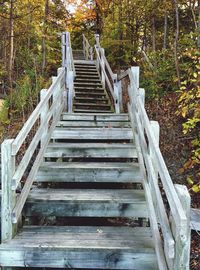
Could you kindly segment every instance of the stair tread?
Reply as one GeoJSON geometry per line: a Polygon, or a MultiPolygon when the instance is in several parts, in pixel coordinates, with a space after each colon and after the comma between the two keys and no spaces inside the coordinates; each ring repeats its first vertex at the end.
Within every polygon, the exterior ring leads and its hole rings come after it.
{"type": "Polygon", "coordinates": [[[56,127],[52,133],[51,138],[54,139],[90,139],[103,140],[105,139],[110,140],[114,139],[119,140],[130,140],[134,138],[133,133],[131,128],[117,128],[119,127],[113,128],[97,128],[93,127],[87,128],[88,127],[74,128],[64,128],[66,127],[60,128],[56,127]]]}
{"type": "Polygon", "coordinates": [[[96,122],[90,121],[80,121],[82,120],[76,121],[66,121],[62,120],[64,121],[59,121],[56,126],[59,127],[78,127],[76,128],[83,127],[98,127],[100,128],[105,127],[103,128],[110,127],[122,127],[127,128],[125,127],[130,127],[130,123],[128,122],[118,121],[120,122],[114,121],[101,121],[96,122]]]}
{"type": "Polygon", "coordinates": [[[105,102],[106,100],[108,103],[108,99],[107,98],[101,99],[103,98],[98,98],[86,97],[88,98],[84,97],[85,98],[81,97],[75,97],[75,100],[83,100],[83,101],[87,100],[91,101],[89,100],[96,101],[94,100],[99,101],[105,102]]]}
{"type": "Polygon", "coordinates": [[[117,202],[126,203],[143,204],[146,202],[145,197],[144,190],[124,189],[115,189],[111,190],[105,189],[50,189],[34,188],[30,193],[28,198],[28,202],[33,201],[74,201],[95,203],[96,202],[113,202],[111,203],[117,202]]]}
{"type": "Polygon", "coordinates": [[[114,227],[100,227],[70,226],[69,227],[59,226],[25,226],[15,238],[0,246],[1,254],[1,262],[3,267],[5,265],[22,267],[26,266],[31,267],[35,267],[68,268],[72,269],[76,268],[95,269],[113,269],[158,270],[157,262],[151,229],[147,227],[146,228],[114,227]]]}
{"type": "Polygon", "coordinates": [[[99,149],[103,148],[108,149],[116,148],[120,149],[128,149],[133,148],[135,147],[133,143],[77,143],[59,143],[53,142],[55,143],[49,143],[48,147],[47,145],[47,151],[49,147],[50,148],[54,148],[56,149],[63,148],[75,148],[79,149],[90,148],[94,148],[99,149]]]}
{"type": "Polygon", "coordinates": [[[120,121],[127,122],[129,121],[129,117],[128,114],[123,114],[105,113],[101,113],[97,114],[93,113],[80,113],[72,114],[64,113],[61,115],[61,119],[72,121],[74,120],[77,121],[92,121],[96,122],[103,121],[120,121]]]}
{"type": "Polygon", "coordinates": [[[139,251],[154,252],[153,238],[152,237],[151,229],[147,227],[145,228],[128,228],[105,227],[82,227],[76,226],[68,227],[58,226],[54,227],[40,226],[25,226],[17,236],[8,242],[1,245],[0,250],[8,248],[11,250],[14,249],[14,250],[18,247],[27,249],[29,248],[40,247],[39,251],[40,253],[42,248],[48,248],[48,246],[54,250],[58,248],[65,249],[71,248],[75,249],[79,248],[84,249],[95,249],[99,250],[104,248],[107,249],[129,249],[133,251],[135,250],[139,251]]]}
{"type": "Polygon", "coordinates": [[[110,104],[95,103],[88,103],[74,102],[74,106],[87,106],[96,107],[94,106],[99,107],[110,107],[110,104]]]}
{"type": "Polygon", "coordinates": [[[94,113],[106,113],[110,111],[111,110],[99,110],[95,109],[97,110],[93,110],[79,109],[75,109],[74,112],[77,113],[89,113],[87,112],[94,113]]]}
{"type": "Polygon", "coordinates": [[[121,162],[42,162],[40,168],[40,169],[44,168],[55,169],[68,169],[66,168],[73,169],[77,169],[75,168],[82,169],[96,169],[94,168],[103,169],[138,169],[139,171],[139,164],[137,163],[131,162],[133,163],[121,162]]]}

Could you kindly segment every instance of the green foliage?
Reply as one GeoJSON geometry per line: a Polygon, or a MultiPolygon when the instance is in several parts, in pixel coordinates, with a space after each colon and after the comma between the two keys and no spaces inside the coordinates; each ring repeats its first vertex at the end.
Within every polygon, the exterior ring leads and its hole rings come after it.
{"type": "MultiPolygon", "coordinates": [[[[184,120],[183,125],[183,133],[186,135],[191,137],[191,155],[188,161],[184,164],[183,169],[187,170],[200,165],[200,108],[199,104],[200,96],[200,87],[199,83],[200,79],[200,54],[199,49],[193,48],[191,49],[187,49],[182,56],[183,60],[187,62],[187,70],[185,70],[183,79],[181,83],[181,87],[179,93],[179,101],[178,99],[179,104],[177,114],[182,116],[184,120]]],[[[196,176],[196,180],[193,180],[191,176],[192,182],[192,186],[193,184],[192,190],[195,192],[200,191],[200,186],[195,184],[200,180],[200,176],[198,173],[196,176]]]]}
{"type": "Polygon", "coordinates": [[[156,98],[160,97],[166,93],[172,91],[176,90],[176,73],[173,61],[173,59],[171,51],[167,50],[163,50],[161,51],[153,52],[149,53],[148,58],[149,58],[149,62],[145,61],[142,57],[142,61],[141,59],[141,55],[140,54],[137,61],[140,65],[141,69],[141,87],[146,89],[146,94],[147,98],[156,98]]]}

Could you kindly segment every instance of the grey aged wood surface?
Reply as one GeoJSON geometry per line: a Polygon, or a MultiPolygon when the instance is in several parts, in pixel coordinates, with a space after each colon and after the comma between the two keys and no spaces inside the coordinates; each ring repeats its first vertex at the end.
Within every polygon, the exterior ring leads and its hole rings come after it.
{"type": "Polygon", "coordinates": [[[136,218],[141,217],[146,218],[148,217],[147,208],[144,192],[143,190],[126,190],[128,189],[122,190],[113,189],[115,190],[89,189],[75,189],[71,190],[57,189],[33,189],[30,194],[26,204],[26,216],[67,216],[71,217],[75,216],[90,217],[132,217],[136,218]]]}
{"type": "Polygon", "coordinates": [[[150,228],[121,228],[109,227],[97,227],[93,228],[89,227],[79,227],[74,227],[25,227],[23,231],[14,239],[9,244],[5,244],[0,247],[0,260],[3,266],[7,261],[10,265],[21,266],[50,267],[89,268],[92,264],[93,268],[116,269],[134,269],[139,270],[144,269],[154,270],[158,269],[154,250],[152,237],[150,228]]]}
{"type": "Polygon", "coordinates": [[[142,177],[137,163],[122,163],[118,162],[114,163],[111,162],[103,163],[71,162],[46,162],[41,164],[36,179],[37,181],[46,182],[90,182],[142,182],[142,177]]]}

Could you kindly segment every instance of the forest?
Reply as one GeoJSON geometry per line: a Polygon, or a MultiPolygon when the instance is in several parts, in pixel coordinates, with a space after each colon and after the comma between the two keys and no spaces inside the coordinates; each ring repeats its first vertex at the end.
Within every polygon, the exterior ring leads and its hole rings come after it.
{"type": "MultiPolygon", "coordinates": [[[[159,121],[161,128],[161,149],[163,153],[173,180],[177,183],[186,184],[192,197],[192,207],[196,208],[200,207],[200,83],[200,0],[81,0],[77,1],[71,0],[0,0],[0,31],[1,35],[0,44],[0,143],[5,138],[15,136],[38,102],[40,90],[48,87],[51,78],[61,64],[61,32],[70,31],[74,49],[81,49],[82,43],[82,33],[88,38],[91,44],[94,44],[94,33],[99,34],[101,45],[105,49],[105,53],[114,71],[119,72],[133,66],[140,66],[141,76],[140,86],[146,90],[146,105],[150,118],[159,121]]],[[[191,269],[200,269],[200,259],[199,234],[194,232],[192,242],[191,269]]]]}

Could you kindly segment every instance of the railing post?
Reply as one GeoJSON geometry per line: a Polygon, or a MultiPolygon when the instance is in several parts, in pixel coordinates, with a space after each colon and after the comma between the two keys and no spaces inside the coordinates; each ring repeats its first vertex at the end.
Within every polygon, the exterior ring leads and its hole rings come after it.
{"type": "Polygon", "coordinates": [[[105,67],[105,60],[104,62],[105,50],[102,48],[100,48],[100,54],[102,66],[101,71],[101,78],[103,86],[104,88],[105,86],[105,73],[104,75],[105,67]]]}
{"type": "Polygon", "coordinates": [[[100,35],[99,34],[95,34],[95,38],[97,47],[100,48],[100,35]]]}
{"type": "Polygon", "coordinates": [[[68,92],[68,113],[72,113],[73,111],[73,104],[74,92],[73,77],[73,71],[69,71],[67,74],[67,78],[68,92]]]}
{"type": "Polygon", "coordinates": [[[118,113],[116,114],[120,113],[120,106],[119,93],[120,89],[118,88],[120,88],[120,84],[118,80],[117,79],[117,74],[113,74],[114,88],[114,92],[116,99],[114,102],[115,102],[115,113],[118,113]]]}
{"type": "Polygon", "coordinates": [[[12,211],[15,205],[16,201],[16,195],[15,191],[13,191],[11,187],[12,185],[12,178],[14,174],[15,170],[15,156],[12,156],[12,144],[14,140],[13,139],[9,139],[4,141],[1,146],[1,163],[2,168],[1,177],[2,188],[1,209],[1,241],[4,242],[12,239],[15,234],[16,225],[13,225],[12,220],[12,211]]]}
{"type": "MultiPolygon", "coordinates": [[[[47,135],[48,133],[48,124],[46,120],[46,118],[48,111],[49,104],[47,103],[43,106],[42,111],[40,116],[41,120],[41,124],[40,125],[44,127],[44,130],[42,134],[41,143],[41,147],[45,144],[47,135]]],[[[40,92],[40,100],[43,100],[45,97],[47,93],[47,89],[42,89],[40,92]]]]}
{"type": "Polygon", "coordinates": [[[174,221],[176,220],[171,220],[171,226],[175,241],[175,257],[174,261],[173,270],[189,270],[190,254],[191,231],[190,224],[190,211],[191,199],[188,191],[186,186],[176,184],[175,187],[177,193],[180,201],[184,210],[185,214],[187,218],[187,223],[185,224],[176,224],[178,223],[174,221]]]}
{"type": "Polygon", "coordinates": [[[139,74],[140,70],[138,66],[133,66],[135,67],[131,67],[131,70],[133,77],[134,80],[137,88],[139,88],[139,74]]]}
{"type": "MultiPolygon", "coordinates": [[[[100,37],[99,34],[95,34],[96,46],[98,53],[100,50],[100,40],[99,42],[100,37]]],[[[97,63],[96,63],[98,71],[100,69],[100,65],[98,57],[96,60],[97,63]]],[[[100,56],[100,53],[99,54],[100,56]]]]}
{"type": "MultiPolygon", "coordinates": [[[[158,122],[156,121],[150,121],[151,127],[152,130],[156,140],[157,144],[158,148],[159,147],[159,143],[160,131],[160,127],[158,122]]],[[[152,162],[152,163],[154,167],[155,172],[157,176],[158,179],[158,170],[157,166],[155,162],[155,157],[153,147],[152,149],[151,144],[149,148],[149,152],[152,162]]]]}
{"type": "MultiPolygon", "coordinates": [[[[67,96],[66,81],[64,77],[60,84],[60,103],[63,103],[63,110],[66,111],[67,109],[67,96]]],[[[59,75],[63,70],[63,68],[58,68],[57,73],[58,77],[59,75]]]]}
{"type": "Polygon", "coordinates": [[[90,60],[93,61],[93,47],[90,47],[90,60]]]}

